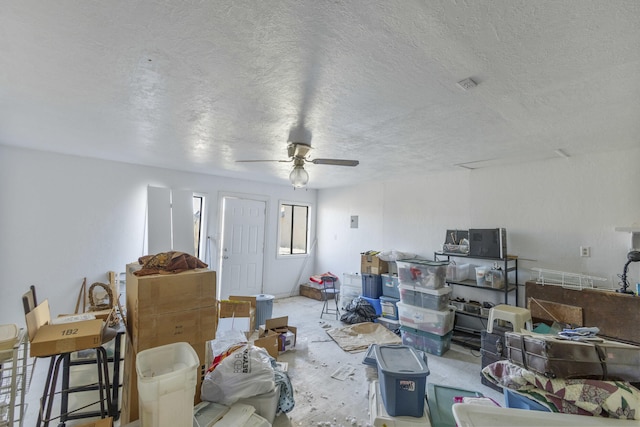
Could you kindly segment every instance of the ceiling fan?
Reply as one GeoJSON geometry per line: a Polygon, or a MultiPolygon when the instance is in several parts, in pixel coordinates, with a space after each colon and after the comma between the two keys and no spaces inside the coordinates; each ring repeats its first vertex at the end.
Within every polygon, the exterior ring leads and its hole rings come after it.
{"type": "Polygon", "coordinates": [[[307,184],[309,177],[308,173],[304,168],[304,163],[310,163],[322,165],[351,166],[358,166],[359,160],[331,159],[311,159],[306,156],[312,148],[310,144],[299,142],[289,142],[287,149],[287,154],[290,159],[282,160],[238,160],[235,162],[293,162],[293,168],[289,176],[289,178],[294,188],[302,188],[307,184]]]}

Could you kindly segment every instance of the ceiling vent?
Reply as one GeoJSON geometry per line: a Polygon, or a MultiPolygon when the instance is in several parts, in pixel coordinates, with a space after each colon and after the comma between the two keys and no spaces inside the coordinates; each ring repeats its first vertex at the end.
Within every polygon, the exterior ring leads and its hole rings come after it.
{"type": "Polygon", "coordinates": [[[473,88],[477,86],[476,82],[470,78],[466,78],[456,83],[465,91],[473,88]]]}

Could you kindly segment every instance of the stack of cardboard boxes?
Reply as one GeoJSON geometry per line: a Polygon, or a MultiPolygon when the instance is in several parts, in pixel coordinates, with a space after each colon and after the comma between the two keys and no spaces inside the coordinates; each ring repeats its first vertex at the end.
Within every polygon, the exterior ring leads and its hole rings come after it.
{"type": "Polygon", "coordinates": [[[140,264],[127,264],[126,282],[127,335],[123,379],[121,423],[126,424],[138,419],[138,402],[137,375],[135,366],[136,354],[141,351],[162,345],[178,342],[188,342],[199,356],[201,370],[198,376],[194,403],[200,403],[200,389],[206,361],[206,343],[214,338],[217,324],[216,271],[204,269],[191,270],[175,274],[158,274],[138,277],[132,273],[140,268],[140,264]]]}

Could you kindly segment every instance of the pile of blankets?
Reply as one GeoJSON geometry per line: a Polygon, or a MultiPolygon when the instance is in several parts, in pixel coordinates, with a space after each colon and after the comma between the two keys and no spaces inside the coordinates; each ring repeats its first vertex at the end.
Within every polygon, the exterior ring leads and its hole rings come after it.
{"type": "Polygon", "coordinates": [[[608,417],[612,418],[640,420],[640,391],[628,382],[622,381],[605,381],[585,379],[551,379],[523,368],[506,360],[501,360],[485,367],[482,371],[483,376],[493,383],[501,387],[509,389],[515,393],[533,400],[553,412],[608,417]]]}

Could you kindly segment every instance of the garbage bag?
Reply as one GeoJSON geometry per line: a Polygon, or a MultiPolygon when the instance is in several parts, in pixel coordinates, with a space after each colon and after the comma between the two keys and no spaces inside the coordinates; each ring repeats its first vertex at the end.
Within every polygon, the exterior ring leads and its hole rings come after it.
{"type": "Polygon", "coordinates": [[[345,308],[345,313],[341,317],[341,321],[349,324],[353,324],[367,322],[373,322],[378,316],[376,313],[375,308],[366,300],[360,297],[355,297],[345,308]]]}
{"type": "Polygon", "coordinates": [[[217,403],[229,406],[234,404],[238,399],[251,397],[270,392],[275,386],[275,374],[271,362],[271,357],[266,350],[260,347],[256,347],[251,344],[245,344],[223,359],[211,372],[207,373],[202,383],[201,396],[203,400],[217,403]]]}

